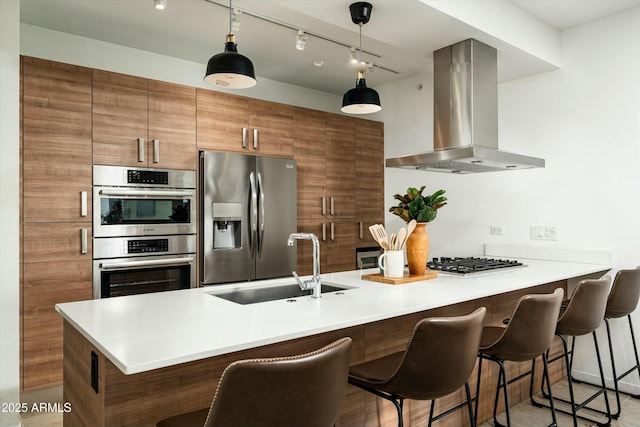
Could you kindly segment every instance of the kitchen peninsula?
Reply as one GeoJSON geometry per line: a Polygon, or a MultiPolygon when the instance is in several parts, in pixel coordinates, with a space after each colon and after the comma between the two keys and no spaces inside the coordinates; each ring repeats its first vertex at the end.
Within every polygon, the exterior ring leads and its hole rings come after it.
{"type": "MultiPolygon", "coordinates": [[[[246,305],[240,305],[211,295],[232,288],[253,286],[260,287],[293,282],[283,279],[60,304],[55,307],[64,319],[64,400],[72,404],[72,411],[64,414],[64,425],[152,425],[162,418],[208,406],[214,394],[217,381],[225,367],[232,361],[245,358],[295,354],[317,348],[339,337],[350,336],[354,343],[351,358],[353,365],[403,348],[413,327],[421,317],[465,314],[480,306],[487,306],[488,312],[485,323],[498,324],[511,313],[519,297],[530,292],[551,292],[558,287],[567,288],[567,280],[601,275],[610,269],[612,265],[521,259],[527,267],[472,277],[458,277],[442,274],[437,279],[394,286],[361,279],[362,275],[376,270],[353,271],[323,275],[323,281],[349,288],[343,291],[323,294],[322,298],[300,297],[292,301],[282,300],[246,305]]],[[[379,416],[382,424],[393,423],[393,408],[350,386],[338,425],[361,426],[379,416]]],[[[493,385],[483,383],[480,418],[490,412],[493,385]]],[[[428,411],[428,403],[407,401],[407,414],[416,419],[428,411]]],[[[462,425],[466,416],[460,411],[442,420],[441,425],[462,425]]]]}

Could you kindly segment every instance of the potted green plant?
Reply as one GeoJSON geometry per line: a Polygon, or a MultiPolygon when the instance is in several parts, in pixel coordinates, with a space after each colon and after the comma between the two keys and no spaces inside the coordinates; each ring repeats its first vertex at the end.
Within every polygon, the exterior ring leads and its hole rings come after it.
{"type": "Polygon", "coordinates": [[[418,223],[425,222],[430,222],[436,219],[438,209],[447,204],[447,198],[443,196],[446,190],[441,189],[430,195],[424,196],[422,194],[426,186],[422,186],[419,190],[413,187],[408,187],[406,195],[395,194],[394,199],[399,200],[399,205],[390,207],[389,211],[398,216],[408,223],[410,220],[415,219],[418,223]]]}
{"type": "Polygon", "coordinates": [[[412,221],[416,221],[415,229],[408,237],[406,243],[407,260],[409,271],[411,275],[425,275],[427,267],[428,251],[428,235],[426,229],[426,224],[436,219],[438,210],[447,204],[447,198],[444,196],[445,190],[441,189],[430,195],[423,196],[424,186],[419,189],[410,186],[405,195],[395,194],[394,198],[399,201],[399,204],[390,208],[389,211],[398,216],[408,223],[412,221]]]}

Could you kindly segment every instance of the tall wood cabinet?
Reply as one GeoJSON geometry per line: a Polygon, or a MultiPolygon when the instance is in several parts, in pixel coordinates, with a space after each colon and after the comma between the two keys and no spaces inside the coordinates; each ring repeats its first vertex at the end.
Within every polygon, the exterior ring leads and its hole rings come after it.
{"type": "Polygon", "coordinates": [[[197,127],[198,139],[197,144],[199,149],[229,151],[250,154],[284,157],[293,157],[294,110],[293,106],[260,100],[203,89],[197,89],[197,127]]]}
{"type": "Polygon", "coordinates": [[[197,164],[196,137],[196,88],[152,80],[100,70],[93,71],[93,164],[179,169],[194,169],[197,164]]]}
{"type": "Polygon", "coordinates": [[[92,151],[91,131],[92,127],[92,69],[32,58],[22,57],[22,169],[22,200],[21,221],[22,235],[21,258],[21,348],[22,356],[21,377],[22,389],[27,390],[58,384],[62,382],[62,320],[53,307],[58,303],[92,298],[91,207],[92,169],[91,165],[92,151]]]}
{"type": "MultiPolygon", "coordinates": [[[[314,233],[321,239],[321,272],[328,272],[350,270],[356,268],[355,247],[376,246],[368,230],[369,224],[384,223],[383,193],[384,189],[384,154],[383,123],[296,107],[294,133],[294,156],[298,164],[298,231],[314,233]]],[[[298,274],[312,274],[312,255],[311,246],[298,242],[298,274]]]]}

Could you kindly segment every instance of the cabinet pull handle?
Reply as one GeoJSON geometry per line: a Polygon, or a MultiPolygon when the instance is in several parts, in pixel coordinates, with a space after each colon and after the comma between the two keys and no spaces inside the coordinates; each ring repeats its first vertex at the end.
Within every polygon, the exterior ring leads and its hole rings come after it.
{"type": "Polygon", "coordinates": [[[247,129],[248,128],[244,127],[242,129],[242,148],[247,148],[247,129]]]}
{"type": "Polygon", "coordinates": [[[81,230],[80,228],[81,236],[81,254],[87,254],[88,250],[88,231],[86,228],[82,228],[81,230]]]}
{"type": "Polygon", "coordinates": [[[156,139],[154,139],[153,142],[154,155],[153,162],[155,163],[159,163],[160,158],[159,160],[160,141],[156,139]]]}
{"type": "Polygon", "coordinates": [[[253,148],[257,150],[258,149],[259,139],[259,133],[257,128],[254,128],[253,131],[253,148]]]}
{"type": "Polygon", "coordinates": [[[331,215],[335,215],[335,206],[334,199],[332,196],[330,199],[330,213],[331,215]]]}
{"type": "Polygon", "coordinates": [[[80,192],[81,198],[81,211],[80,215],[85,218],[88,214],[87,201],[87,191],[82,191],[80,192]]]}
{"type": "Polygon", "coordinates": [[[322,215],[325,216],[326,214],[326,197],[322,197],[321,199],[322,205],[322,215]]]}
{"type": "Polygon", "coordinates": [[[331,239],[332,241],[335,240],[335,223],[331,223],[330,226],[331,235],[331,239]]]}
{"type": "Polygon", "coordinates": [[[145,141],[144,138],[138,138],[138,162],[144,162],[145,160],[145,150],[144,145],[145,141]]]}
{"type": "Polygon", "coordinates": [[[363,239],[363,223],[361,220],[359,223],[359,238],[362,239],[363,239]]]}
{"type": "Polygon", "coordinates": [[[322,223],[322,241],[326,241],[326,223],[322,223]]]}

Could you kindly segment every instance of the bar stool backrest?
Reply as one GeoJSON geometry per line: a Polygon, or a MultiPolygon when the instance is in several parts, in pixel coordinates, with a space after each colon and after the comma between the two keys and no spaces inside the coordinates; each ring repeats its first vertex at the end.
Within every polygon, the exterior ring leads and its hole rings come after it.
{"type": "Polygon", "coordinates": [[[396,371],[387,382],[386,388],[405,398],[420,400],[429,400],[441,397],[457,390],[465,384],[474,368],[481,336],[486,308],[482,307],[467,315],[452,317],[437,317],[427,318],[418,322],[408,343],[402,360],[396,371]]]}
{"type": "Polygon", "coordinates": [[[265,426],[330,427],[334,425],[342,406],[347,386],[351,344],[351,338],[343,338],[313,352],[289,357],[241,360],[230,364],[222,374],[208,415],[205,423],[205,427],[252,427],[265,426]]]}
{"type": "Polygon", "coordinates": [[[493,355],[505,360],[518,361],[525,361],[533,359],[548,349],[553,339],[564,292],[562,288],[558,288],[552,294],[529,294],[521,297],[508,323],[501,336],[490,346],[482,348],[482,353],[493,355]]]}
{"type": "Polygon", "coordinates": [[[608,275],[600,279],[589,279],[580,281],[576,287],[566,308],[558,320],[557,332],[564,335],[575,336],[581,336],[592,332],[600,326],[604,317],[611,280],[608,275]]]}
{"type": "Polygon", "coordinates": [[[640,267],[633,269],[619,270],[616,275],[608,298],[605,316],[608,318],[620,318],[632,313],[637,307],[640,296],[640,267]]]}

